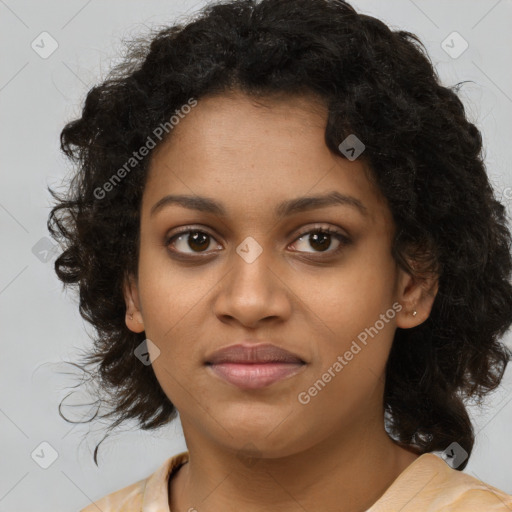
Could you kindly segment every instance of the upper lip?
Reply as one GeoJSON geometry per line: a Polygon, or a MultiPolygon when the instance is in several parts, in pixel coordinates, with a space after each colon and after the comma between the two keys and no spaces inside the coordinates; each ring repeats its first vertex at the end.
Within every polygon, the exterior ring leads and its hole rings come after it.
{"type": "Polygon", "coordinates": [[[206,363],[209,364],[234,363],[269,363],[273,362],[290,363],[304,363],[304,361],[297,355],[278,346],[268,343],[252,344],[254,343],[241,343],[228,346],[220,349],[214,352],[207,358],[206,363]]]}

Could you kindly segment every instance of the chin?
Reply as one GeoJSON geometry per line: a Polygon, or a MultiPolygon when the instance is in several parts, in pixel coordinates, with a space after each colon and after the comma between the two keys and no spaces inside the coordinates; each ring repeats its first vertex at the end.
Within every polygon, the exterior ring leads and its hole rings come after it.
{"type": "Polygon", "coordinates": [[[278,458],[290,456],[315,443],[312,437],[306,430],[298,429],[296,420],[293,425],[284,420],[287,416],[277,415],[264,419],[257,417],[252,421],[247,416],[242,421],[238,416],[229,420],[224,416],[217,419],[215,430],[218,443],[224,445],[228,450],[237,452],[242,456],[257,458],[278,458]]]}

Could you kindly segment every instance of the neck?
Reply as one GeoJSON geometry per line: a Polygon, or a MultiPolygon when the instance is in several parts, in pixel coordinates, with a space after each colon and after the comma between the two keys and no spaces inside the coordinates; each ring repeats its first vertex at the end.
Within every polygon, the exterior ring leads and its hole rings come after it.
{"type": "Polygon", "coordinates": [[[382,420],[367,424],[363,430],[356,430],[357,434],[349,438],[338,433],[303,451],[281,458],[250,457],[210,442],[196,435],[187,437],[187,445],[190,456],[189,462],[180,469],[170,483],[170,506],[172,512],[184,512],[195,509],[201,512],[234,512],[242,509],[246,512],[280,511],[315,510],[346,512],[364,511],[375,503],[402,471],[419,456],[403,448],[390,439],[384,428],[382,420]]]}

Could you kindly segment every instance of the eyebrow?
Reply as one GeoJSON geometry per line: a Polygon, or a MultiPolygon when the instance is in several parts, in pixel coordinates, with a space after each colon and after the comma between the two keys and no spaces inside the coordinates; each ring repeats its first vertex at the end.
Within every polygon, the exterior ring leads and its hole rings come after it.
{"type": "MultiPolygon", "coordinates": [[[[334,191],[324,195],[299,197],[285,201],[276,206],[275,213],[276,217],[280,219],[300,212],[337,205],[348,206],[353,208],[365,217],[368,213],[366,206],[357,198],[334,191]]],[[[178,205],[188,209],[214,214],[220,216],[226,216],[226,211],[222,204],[210,198],[200,196],[180,195],[166,195],[154,204],[150,212],[150,216],[154,215],[160,210],[166,206],[173,205],[178,205]]]]}

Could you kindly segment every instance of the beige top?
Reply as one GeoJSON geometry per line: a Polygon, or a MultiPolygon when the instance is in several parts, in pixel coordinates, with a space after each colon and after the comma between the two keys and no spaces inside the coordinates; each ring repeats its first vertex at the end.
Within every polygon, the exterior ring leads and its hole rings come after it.
{"type": "MultiPolygon", "coordinates": [[[[427,453],[420,456],[399,475],[385,492],[366,512],[512,512],[512,496],[469,475],[451,468],[444,460],[432,453],[427,453]]],[[[180,466],[188,461],[189,453],[186,451],[169,458],[150,476],[104,497],[83,509],[79,512],[155,512],[170,512],[168,497],[168,480],[178,470],[180,466]]]]}

